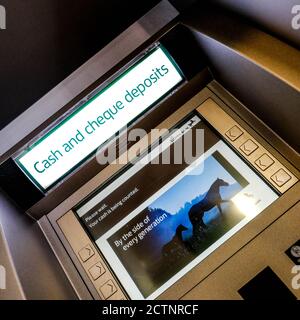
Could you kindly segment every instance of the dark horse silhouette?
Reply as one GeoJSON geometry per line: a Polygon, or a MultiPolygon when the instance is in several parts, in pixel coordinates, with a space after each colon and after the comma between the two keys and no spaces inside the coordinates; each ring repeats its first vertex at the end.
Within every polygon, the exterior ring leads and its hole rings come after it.
{"type": "Polygon", "coordinates": [[[203,220],[203,216],[205,212],[210,210],[214,207],[217,206],[222,216],[222,212],[221,203],[230,202],[229,200],[222,200],[220,193],[220,186],[229,186],[229,184],[223,180],[218,178],[211,186],[208,191],[205,197],[200,201],[196,204],[191,207],[188,213],[189,218],[191,223],[193,227],[193,236],[201,236],[203,229],[207,228],[203,220]]]}
{"type": "Polygon", "coordinates": [[[176,260],[180,258],[186,254],[186,250],[182,234],[184,231],[189,230],[185,227],[181,223],[176,229],[175,235],[173,237],[168,243],[163,246],[162,250],[162,254],[164,258],[170,258],[176,260]]]}

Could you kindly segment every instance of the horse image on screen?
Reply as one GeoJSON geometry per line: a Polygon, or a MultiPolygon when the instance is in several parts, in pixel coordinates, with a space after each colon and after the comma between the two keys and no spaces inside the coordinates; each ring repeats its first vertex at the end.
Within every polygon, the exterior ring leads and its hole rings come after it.
{"type": "Polygon", "coordinates": [[[147,297],[206,250],[219,239],[236,225],[244,219],[243,215],[230,200],[249,184],[240,174],[217,150],[204,160],[204,166],[195,167],[192,171],[177,181],[166,191],[161,194],[149,205],[107,240],[143,295],[147,297]],[[132,232],[131,246],[125,249],[115,246],[115,241],[124,235],[132,232]],[[133,234],[137,226],[144,226],[133,234]]]}

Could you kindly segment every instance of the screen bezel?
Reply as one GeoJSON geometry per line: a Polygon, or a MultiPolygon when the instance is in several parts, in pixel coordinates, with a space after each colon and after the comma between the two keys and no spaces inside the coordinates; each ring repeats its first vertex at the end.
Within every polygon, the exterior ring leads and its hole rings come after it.
{"type": "MultiPolygon", "coordinates": [[[[169,137],[169,134],[164,135],[152,145],[151,145],[145,150],[135,159],[129,164],[124,166],[123,168],[113,175],[103,184],[97,188],[90,194],[77,204],[72,210],[74,212],[75,216],[91,240],[96,246],[97,250],[102,254],[101,250],[91,235],[89,231],[82,221],[77,212],[77,211],[89,201],[97,194],[103,192],[111,184],[125,173],[148,152],[152,148],[157,146],[169,137]]],[[[238,157],[243,164],[248,167],[249,170],[253,172],[258,179],[269,188],[269,190],[276,194],[277,198],[272,201],[277,201],[281,194],[254,168],[242,157],[237,153],[234,149],[217,131],[217,130],[210,125],[200,114],[195,110],[191,112],[182,118],[177,124],[170,128],[171,129],[178,128],[185,123],[195,115],[199,117],[205,124],[210,131],[219,138],[219,142],[223,142],[224,145],[237,157],[238,157]]],[[[242,228],[237,231],[237,233],[265,211],[268,207],[268,206],[264,209],[253,218],[248,221],[246,220],[249,218],[245,218],[246,223],[242,228]]],[[[230,240],[230,238],[236,234],[235,231],[232,235],[228,236],[228,238],[209,253],[207,257],[219,248],[223,244],[230,240]]],[[[113,269],[112,271],[118,280],[121,276],[113,269]]],[[[165,292],[167,290],[171,288],[168,287],[162,291],[155,299],[165,292]]],[[[107,262],[108,266],[110,263],[105,255],[102,256],[107,262]]],[[[119,280],[121,285],[125,290],[123,281],[119,280]]],[[[231,230],[227,233],[231,235],[231,230]]],[[[180,281],[181,277],[175,281],[180,281]]],[[[199,262],[200,264],[206,257],[199,262]]],[[[182,276],[183,278],[189,271],[182,276]]],[[[125,216],[121,221],[127,218],[125,216]]],[[[124,267],[121,261],[119,263],[124,267]]],[[[223,237],[227,236],[226,232],[223,237]]],[[[210,246],[214,247],[214,243],[210,246]]],[[[206,251],[210,251],[210,247],[206,251]]],[[[215,242],[217,243],[221,238],[215,242]]],[[[128,274],[130,278],[130,273],[128,273],[128,274]]],[[[204,154],[207,152],[205,150],[204,154]]],[[[160,288],[157,290],[160,291],[160,288]]]]}

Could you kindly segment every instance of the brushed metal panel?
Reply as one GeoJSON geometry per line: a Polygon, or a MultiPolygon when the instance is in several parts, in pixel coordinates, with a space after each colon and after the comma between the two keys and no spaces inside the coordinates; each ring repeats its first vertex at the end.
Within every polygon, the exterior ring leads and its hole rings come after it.
{"type": "Polygon", "coordinates": [[[73,289],[70,285],[67,279],[36,222],[24,213],[16,208],[13,203],[6,198],[1,192],[0,195],[0,221],[2,228],[2,234],[5,238],[8,252],[26,299],[78,299],[73,289]]]}
{"type": "Polygon", "coordinates": [[[102,286],[109,281],[113,281],[116,287],[116,292],[108,297],[114,300],[127,300],[126,296],[123,292],[123,290],[118,281],[110,270],[109,266],[102,256],[99,253],[95,245],[88,236],[75,215],[74,211],[70,211],[67,213],[57,221],[57,223],[66,238],[76,256],[77,262],[79,262],[89,279],[92,284],[98,292],[98,297],[95,299],[106,299],[101,290],[102,286]],[[103,267],[104,265],[105,271],[100,277],[95,280],[92,277],[89,271],[91,267],[100,262],[103,267]],[[93,250],[93,254],[89,257],[85,257],[88,259],[83,259],[81,252],[83,251],[86,252],[86,247],[88,247],[88,250],[93,250]]]}
{"type": "Polygon", "coordinates": [[[237,153],[242,157],[264,176],[266,180],[276,188],[279,192],[284,193],[295,184],[298,182],[298,179],[274,157],[274,155],[267,150],[243,128],[240,124],[235,121],[218,106],[214,100],[209,98],[196,110],[235,148],[237,153]],[[290,180],[283,184],[282,186],[275,183],[272,177],[275,173],[283,169],[290,176],[290,180]],[[241,146],[248,141],[249,139],[255,143],[256,149],[249,155],[245,155],[241,150],[241,146]],[[231,141],[227,134],[232,127],[241,128],[241,136],[236,138],[234,141],[231,141]],[[270,166],[265,169],[261,169],[257,164],[257,160],[264,156],[264,155],[270,158],[270,166]]]}
{"type": "Polygon", "coordinates": [[[15,269],[10,256],[7,244],[1,229],[1,222],[0,224],[0,266],[4,269],[0,269],[0,275],[1,279],[0,280],[1,284],[4,284],[5,288],[0,286],[0,300],[24,300],[25,296],[20,283],[18,276],[15,271],[15,269]],[[4,270],[4,274],[3,271],[4,270]]]}
{"type": "Polygon", "coordinates": [[[269,32],[274,33],[300,47],[300,31],[292,28],[292,17],[293,19],[292,9],[295,5],[299,5],[299,1],[293,0],[213,0],[213,2],[221,5],[235,12],[240,15],[252,20],[253,21],[269,31],[269,32]]]}
{"type": "MultiPolygon", "coordinates": [[[[67,254],[65,249],[51,225],[49,221],[45,215],[38,222],[38,224],[49,244],[51,248],[55,255],[55,257],[59,263],[72,287],[75,292],[78,299],[83,300],[92,300],[92,294],[94,293],[89,291],[85,283],[83,278],[79,275],[78,271],[67,254]]],[[[94,292],[95,296],[98,293],[94,292]]]]}
{"type": "Polygon", "coordinates": [[[199,8],[184,19],[184,23],[192,29],[201,47],[208,57],[211,69],[216,79],[261,120],[298,152],[300,151],[300,128],[298,124],[300,119],[300,51],[272,36],[265,33],[236,17],[208,9],[204,10],[199,8]],[[215,23],[211,23],[212,19],[215,23]]]}

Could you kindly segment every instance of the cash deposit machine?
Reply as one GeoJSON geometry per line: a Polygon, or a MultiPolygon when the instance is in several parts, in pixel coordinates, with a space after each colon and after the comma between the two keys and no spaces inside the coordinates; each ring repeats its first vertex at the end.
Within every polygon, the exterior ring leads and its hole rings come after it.
{"type": "Polygon", "coordinates": [[[224,1],[195,1],[181,10],[179,2],[161,1],[67,78],[1,130],[0,139],[0,177],[1,181],[0,214],[1,273],[6,275],[0,294],[1,299],[81,299],[85,300],[184,299],[300,299],[300,125],[300,28],[296,1],[224,1]]]}

